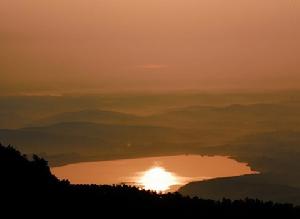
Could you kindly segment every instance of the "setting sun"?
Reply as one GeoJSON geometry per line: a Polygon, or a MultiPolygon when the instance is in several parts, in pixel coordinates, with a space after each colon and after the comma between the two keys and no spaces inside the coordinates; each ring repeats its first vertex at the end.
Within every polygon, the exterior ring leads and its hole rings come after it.
{"type": "Polygon", "coordinates": [[[153,190],[159,192],[163,192],[168,190],[173,185],[179,184],[179,182],[176,178],[172,173],[165,170],[164,168],[160,167],[154,167],[145,172],[144,173],[141,177],[139,181],[139,182],[143,187],[144,189],[149,190],[153,190]]]}

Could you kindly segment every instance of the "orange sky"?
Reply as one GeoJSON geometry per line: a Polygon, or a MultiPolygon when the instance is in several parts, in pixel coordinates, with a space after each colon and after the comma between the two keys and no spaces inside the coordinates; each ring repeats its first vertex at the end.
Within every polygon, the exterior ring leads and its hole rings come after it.
{"type": "Polygon", "coordinates": [[[300,1],[294,0],[130,0],[0,0],[0,92],[26,91],[49,89],[66,91],[70,90],[99,89],[109,90],[126,89],[259,89],[300,88],[300,1]]]}

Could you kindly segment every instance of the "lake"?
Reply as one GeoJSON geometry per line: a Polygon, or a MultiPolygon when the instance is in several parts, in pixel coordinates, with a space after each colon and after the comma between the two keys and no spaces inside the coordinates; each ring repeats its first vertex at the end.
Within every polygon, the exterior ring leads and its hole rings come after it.
{"type": "Polygon", "coordinates": [[[238,162],[228,157],[222,156],[211,156],[189,155],[179,155],[177,156],[172,156],[152,157],[132,159],[125,159],[108,161],[86,162],[71,164],[59,167],[55,167],[51,169],[52,173],[61,179],[68,179],[71,183],[78,184],[120,184],[122,183],[137,186],[141,188],[152,190],[160,192],[175,191],[181,186],[190,182],[222,177],[235,176],[258,173],[254,171],[245,163],[238,162]]]}

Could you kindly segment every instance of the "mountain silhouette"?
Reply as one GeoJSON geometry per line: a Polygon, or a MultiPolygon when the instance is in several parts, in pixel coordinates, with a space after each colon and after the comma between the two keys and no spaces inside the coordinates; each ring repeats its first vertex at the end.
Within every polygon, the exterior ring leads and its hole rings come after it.
{"type": "Polygon", "coordinates": [[[6,201],[2,205],[4,211],[10,210],[10,215],[25,213],[19,209],[24,209],[33,213],[42,212],[48,215],[64,215],[73,216],[83,214],[87,217],[96,214],[100,216],[110,215],[111,216],[121,215],[124,217],[145,214],[145,217],[152,216],[183,216],[187,217],[204,216],[218,216],[222,215],[239,216],[247,216],[299,215],[300,209],[290,204],[277,204],[270,202],[263,202],[259,200],[249,199],[232,201],[228,199],[224,199],[220,201],[207,200],[198,198],[185,197],[177,193],[160,194],[125,185],[73,185],[65,180],[59,180],[51,173],[46,161],[35,155],[30,159],[12,147],[0,145],[0,172],[1,176],[0,187],[1,199],[6,201]]]}

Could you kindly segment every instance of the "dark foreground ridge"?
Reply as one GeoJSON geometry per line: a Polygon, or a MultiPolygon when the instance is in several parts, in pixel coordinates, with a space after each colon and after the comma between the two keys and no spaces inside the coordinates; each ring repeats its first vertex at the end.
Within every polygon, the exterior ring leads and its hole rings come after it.
{"type": "Polygon", "coordinates": [[[220,201],[207,200],[198,198],[185,197],[177,193],[159,194],[124,185],[73,185],[66,181],[59,180],[52,174],[46,160],[34,155],[31,160],[10,146],[4,146],[0,144],[0,183],[1,205],[2,212],[9,209],[11,214],[25,214],[34,215],[39,213],[40,216],[52,214],[59,218],[62,214],[71,216],[81,214],[85,216],[92,215],[99,215],[99,217],[106,215],[139,216],[143,218],[150,216],[193,216],[193,218],[203,218],[203,216],[238,216],[242,218],[257,216],[295,216],[300,215],[300,209],[290,204],[279,204],[271,202],[263,202],[259,200],[248,199],[232,201],[228,199],[220,201]]]}

